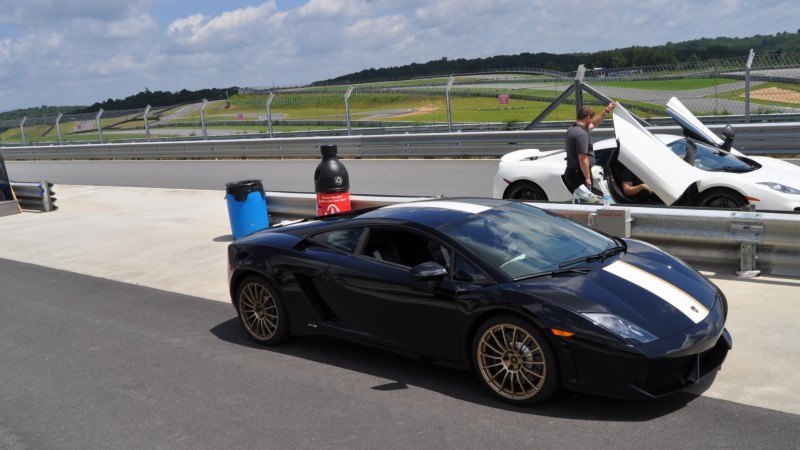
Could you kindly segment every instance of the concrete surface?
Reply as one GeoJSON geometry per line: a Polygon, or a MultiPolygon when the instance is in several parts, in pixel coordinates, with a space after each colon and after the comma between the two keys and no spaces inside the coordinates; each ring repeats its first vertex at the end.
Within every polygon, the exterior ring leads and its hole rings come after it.
{"type": "MultiPolygon", "coordinates": [[[[52,213],[28,213],[0,218],[0,258],[4,258],[217,301],[228,301],[225,248],[231,239],[223,191],[77,186],[59,185],[55,188],[58,198],[59,211],[52,213]]],[[[741,280],[727,274],[708,274],[725,292],[730,305],[728,325],[734,340],[734,348],[713,385],[702,395],[800,415],[800,349],[796,344],[800,339],[800,330],[797,326],[800,302],[800,281],[781,278],[759,278],[752,280],[741,280]]]]}
{"type": "Polygon", "coordinates": [[[59,209],[52,213],[26,213],[0,218],[0,257],[209,299],[228,302],[226,247],[231,240],[224,191],[213,191],[57,185],[55,189],[59,209]]]}

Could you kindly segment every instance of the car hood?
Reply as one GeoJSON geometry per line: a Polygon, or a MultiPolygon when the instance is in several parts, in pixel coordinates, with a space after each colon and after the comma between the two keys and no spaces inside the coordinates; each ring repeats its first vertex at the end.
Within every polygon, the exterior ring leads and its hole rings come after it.
{"type": "Polygon", "coordinates": [[[546,301],[576,312],[611,313],[641,327],[660,338],[667,337],[687,329],[704,320],[713,308],[718,296],[716,288],[703,277],[680,261],[647,244],[631,241],[628,252],[622,256],[591,265],[593,269],[590,273],[537,278],[521,282],[521,289],[546,301]]]}
{"type": "Polygon", "coordinates": [[[740,181],[746,181],[754,183],[763,182],[774,182],[800,189],[800,167],[796,170],[785,170],[785,168],[777,168],[762,166],[760,169],[742,173],[714,172],[720,174],[724,173],[740,181]]]}
{"type": "MultiPolygon", "coordinates": [[[[776,171],[793,176],[797,180],[800,175],[800,166],[776,158],[766,157],[761,157],[749,156],[748,158],[760,164],[764,174],[771,174],[776,171]]],[[[756,171],[753,173],[757,173],[760,171],[756,171]]]]}

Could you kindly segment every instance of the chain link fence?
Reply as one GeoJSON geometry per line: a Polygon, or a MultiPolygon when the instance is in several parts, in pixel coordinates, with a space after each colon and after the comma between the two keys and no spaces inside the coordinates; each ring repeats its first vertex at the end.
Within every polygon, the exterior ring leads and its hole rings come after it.
{"type": "MultiPolygon", "coordinates": [[[[434,77],[358,85],[291,88],[245,88],[228,99],[121,111],[106,111],[0,121],[0,145],[149,140],[175,140],[274,136],[475,130],[516,130],[524,128],[575,83],[576,74],[535,68],[514,68],[490,73],[475,72],[447,77],[434,77]]],[[[665,105],[672,96],[679,98],[692,112],[710,122],[743,122],[749,120],[783,120],[800,118],[800,54],[779,54],[725,59],[656,66],[615,68],[591,67],[586,70],[583,81],[646,120],[666,117],[665,105]]],[[[545,119],[550,122],[570,121],[575,117],[576,97],[574,93],[566,97],[545,119]]],[[[581,101],[600,109],[603,103],[585,93],[581,101]]]]}

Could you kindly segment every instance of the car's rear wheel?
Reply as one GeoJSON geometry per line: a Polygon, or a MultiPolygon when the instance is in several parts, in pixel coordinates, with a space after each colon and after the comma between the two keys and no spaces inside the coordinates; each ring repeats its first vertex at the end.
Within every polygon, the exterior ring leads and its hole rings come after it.
{"type": "Polygon", "coordinates": [[[501,315],[491,318],[478,329],[473,340],[472,353],[473,366],[481,382],[495,395],[502,400],[511,404],[526,405],[538,403],[548,398],[558,389],[558,368],[554,354],[541,332],[529,322],[514,316],[501,315]]]}
{"type": "Polygon", "coordinates": [[[285,340],[288,335],[289,327],[289,320],[283,302],[277,293],[264,279],[257,277],[249,277],[241,282],[237,290],[236,301],[240,320],[243,326],[253,340],[264,345],[273,345],[285,340]]]}
{"type": "Polygon", "coordinates": [[[701,194],[697,200],[696,205],[702,207],[732,209],[739,209],[748,204],[747,199],[739,193],[733,190],[724,188],[715,188],[706,191],[701,194]]]}
{"type": "Polygon", "coordinates": [[[506,190],[502,198],[507,199],[529,200],[546,201],[548,200],[547,196],[540,186],[533,182],[524,180],[513,182],[506,190]]]}

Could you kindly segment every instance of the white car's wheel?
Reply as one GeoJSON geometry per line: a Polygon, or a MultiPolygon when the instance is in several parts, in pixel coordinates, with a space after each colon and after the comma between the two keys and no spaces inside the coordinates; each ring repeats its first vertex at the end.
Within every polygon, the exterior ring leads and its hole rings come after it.
{"type": "Polygon", "coordinates": [[[730,209],[739,209],[748,204],[747,199],[739,193],[733,190],[724,188],[714,188],[703,192],[698,198],[695,204],[700,207],[730,209]]]}
{"type": "Polygon", "coordinates": [[[526,180],[521,180],[515,182],[508,186],[503,196],[504,199],[530,200],[543,201],[548,201],[547,195],[545,193],[536,183],[526,180]]]}

